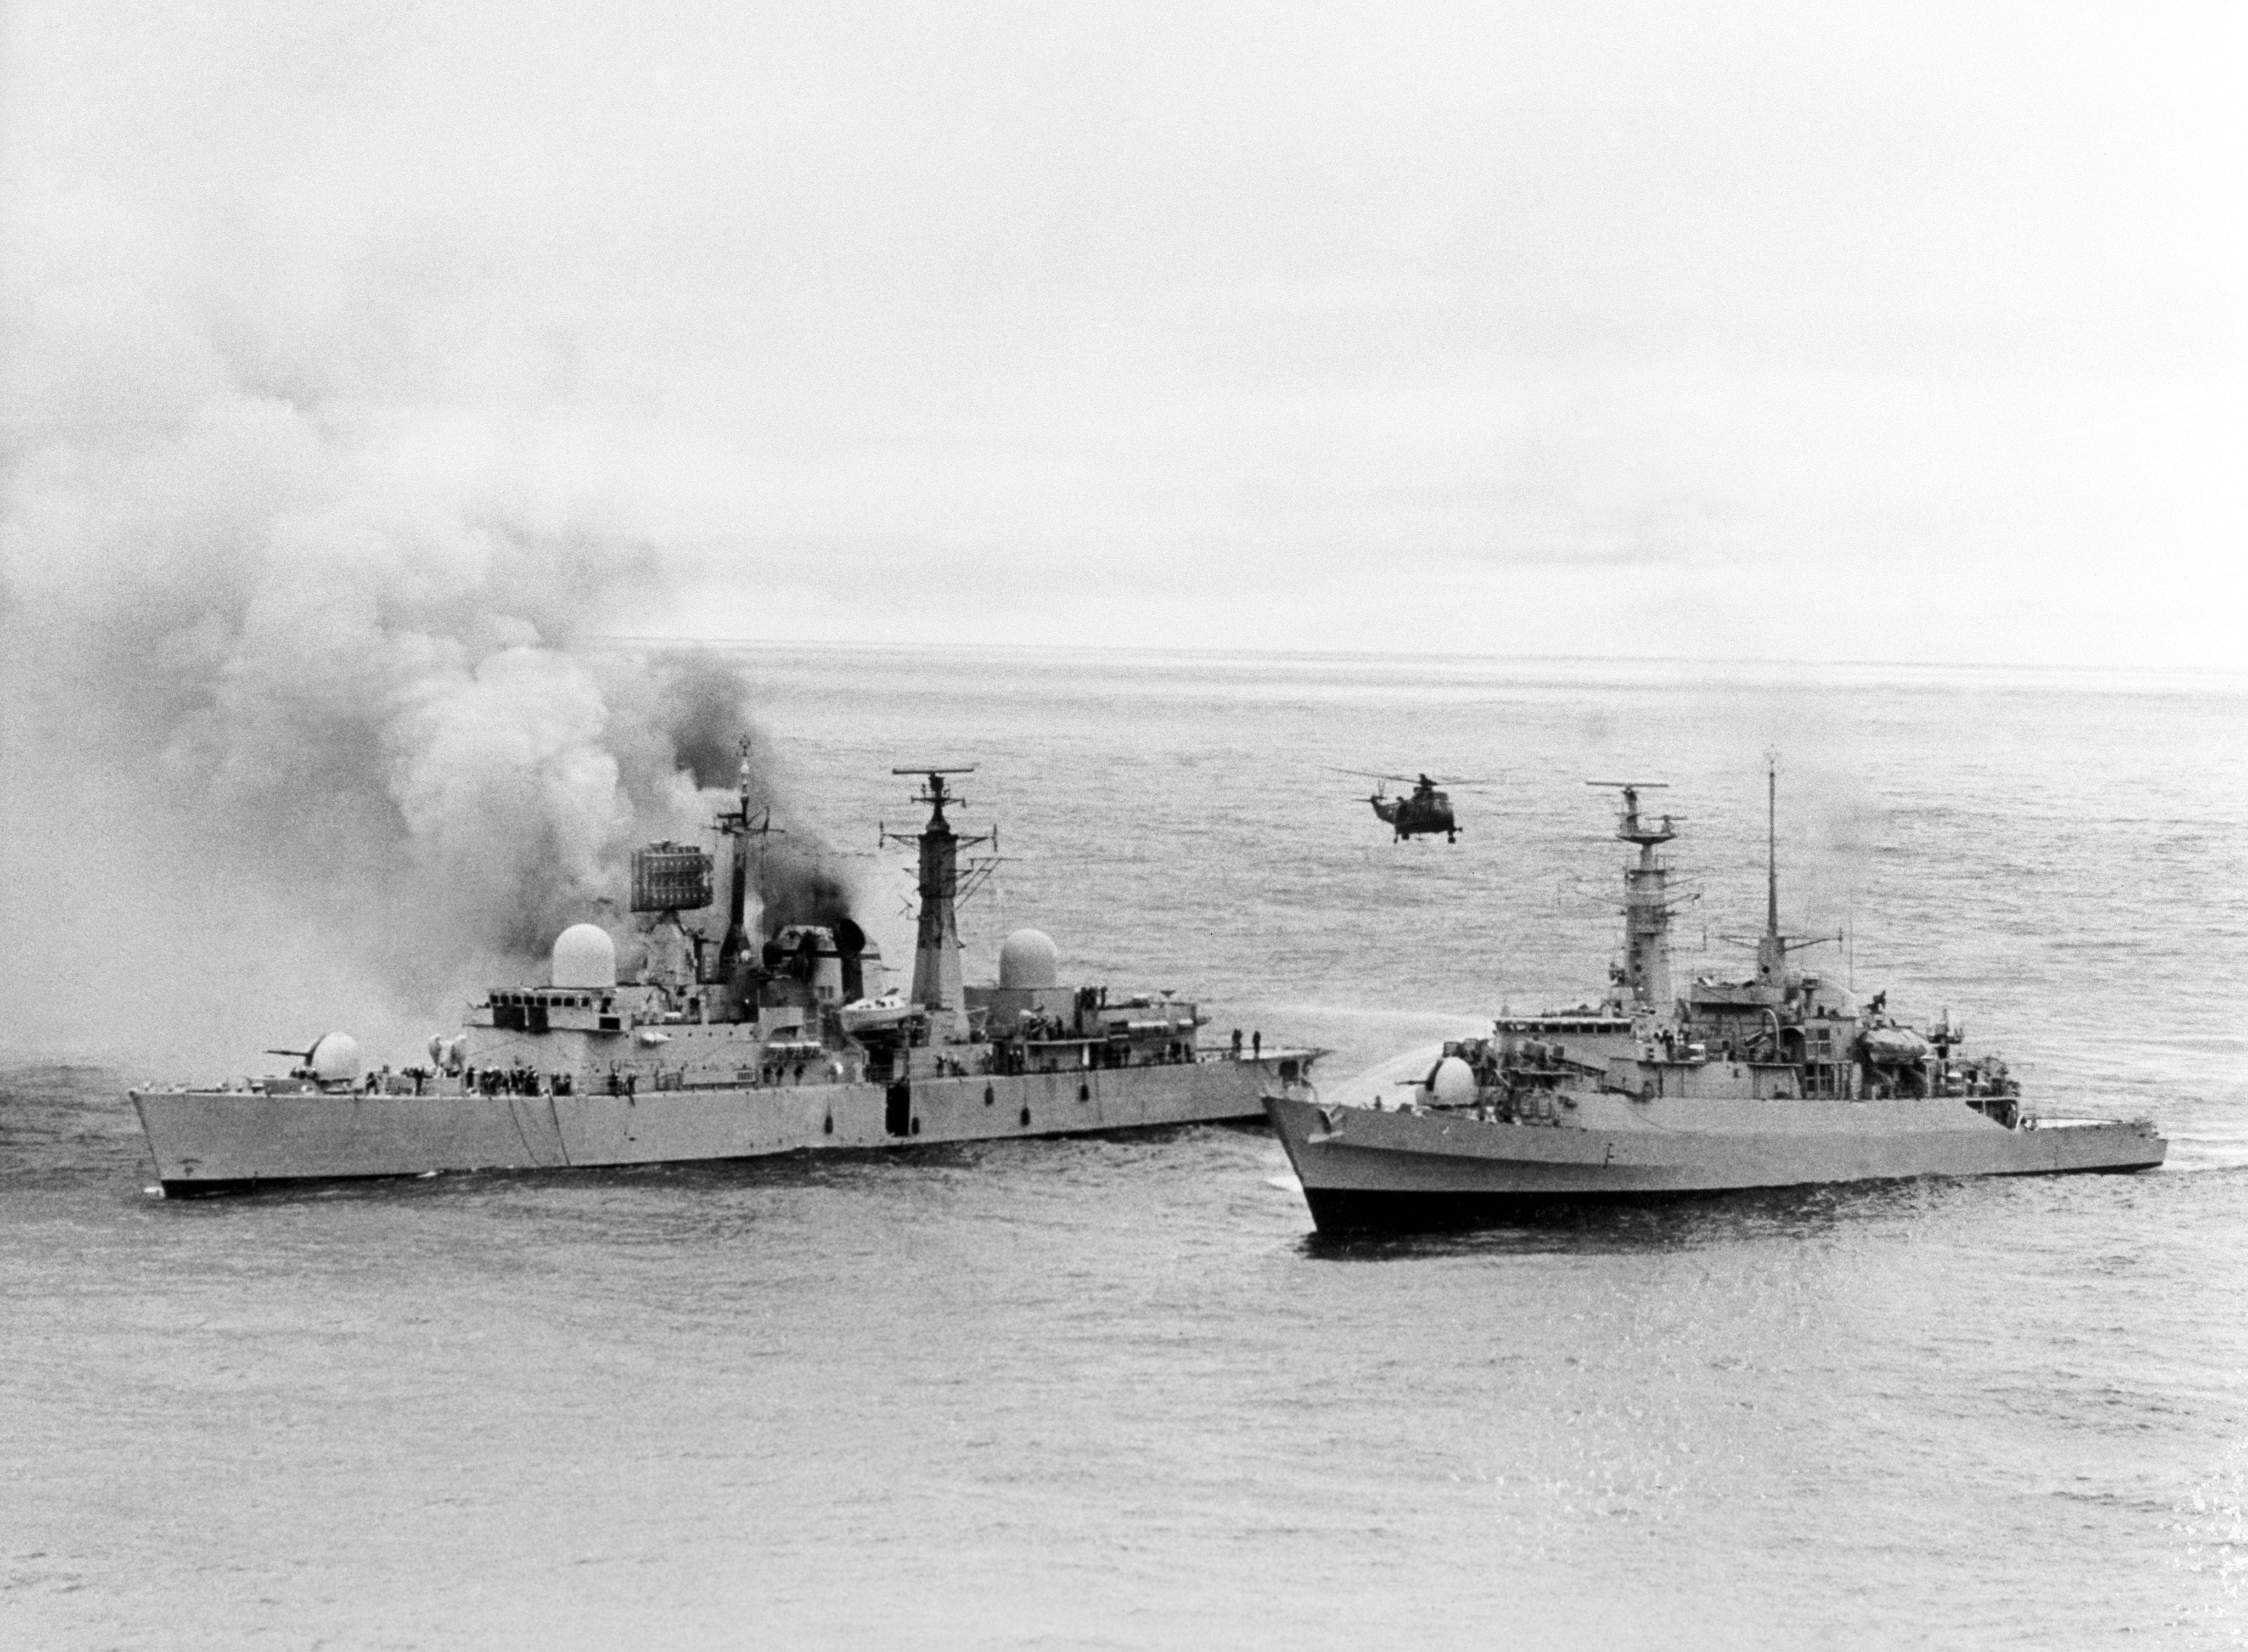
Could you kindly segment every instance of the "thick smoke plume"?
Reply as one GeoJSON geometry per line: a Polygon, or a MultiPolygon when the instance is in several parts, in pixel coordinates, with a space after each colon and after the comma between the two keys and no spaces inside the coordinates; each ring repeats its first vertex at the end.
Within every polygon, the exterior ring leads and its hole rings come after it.
{"type": "MultiPolygon", "coordinates": [[[[314,556],[279,552],[305,525],[273,524],[269,538],[198,559],[200,579],[167,563],[31,591],[12,565],[5,633],[14,790],[6,838],[10,888],[27,895],[95,869],[98,891],[58,932],[81,937],[45,961],[61,964],[56,998],[103,1005],[129,1045],[150,1001],[146,963],[169,976],[219,970],[246,994],[290,994],[232,955],[286,956],[379,998],[327,1012],[449,1018],[451,998],[489,981],[534,978],[558,929],[588,917],[622,930],[628,851],[652,838],[699,840],[737,784],[739,740],[750,737],[750,687],[727,661],[696,655],[641,659],[566,647],[578,624],[596,619],[605,581],[642,577],[646,565],[630,552],[603,559],[581,544],[546,549],[489,531],[463,567],[403,566],[395,544],[342,531],[314,556]],[[572,572],[566,593],[547,577],[559,563],[572,572]],[[133,981],[125,994],[105,991],[105,977],[133,981]]],[[[848,908],[848,891],[823,871],[818,840],[794,822],[764,867],[772,905],[791,919],[848,908]]],[[[753,799],[780,805],[769,764],[752,766],[753,799]]],[[[264,1019],[254,1001],[220,1012],[237,1028],[264,1019]]]]}
{"type": "MultiPolygon", "coordinates": [[[[490,531],[463,567],[406,566],[395,544],[331,527],[347,553],[286,554],[275,543],[306,533],[301,524],[274,524],[265,542],[215,547],[191,579],[167,561],[42,590],[11,568],[5,636],[14,787],[6,842],[10,888],[26,895],[101,867],[76,941],[59,955],[61,998],[105,1004],[127,1041],[148,999],[136,960],[158,959],[168,974],[224,966],[251,992],[275,989],[228,958],[235,949],[326,958],[319,973],[359,977],[387,1004],[336,1008],[446,1017],[446,1000],[489,980],[535,978],[545,948],[566,923],[592,918],[622,931],[629,850],[654,838],[699,840],[737,783],[739,741],[770,749],[751,726],[750,686],[731,663],[700,655],[640,658],[565,646],[579,623],[598,620],[604,582],[644,576],[642,559],[570,545],[553,552],[490,531]],[[106,963],[137,984],[122,997],[104,991],[106,963]],[[566,593],[547,577],[559,563],[572,572],[566,593]]],[[[775,916],[828,917],[848,908],[849,891],[825,870],[819,840],[792,819],[763,866],[775,916]]],[[[789,820],[768,761],[752,763],[752,799],[789,820]]],[[[247,1003],[228,1022],[258,1019],[247,1003]]]]}
{"type": "Polygon", "coordinates": [[[12,944],[5,970],[17,1047],[236,1054],[337,1024],[399,1037],[456,1021],[461,997],[497,981],[537,978],[554,933],[588,917],[623,932],[628,851],[657,837],[698,841],[737,783],[739,740],[752,738],[756,799],[792,830],[766,866],[778,908],[825,912],[846,901],[809,832],[785,810],[741,672],[708,654],[648,658],[597,643],[664,587],[666,560],[620,508],[509,456],[552,411],[408,412],[367,401],[349,364],[325,384],[314,362],[277,369],[273,338],[244,346],[220,319],[51,270],[10,294],[0,560],[0,895],[12,944]],[[114,349],[115,328],[131,324],[137,348],[114,349]]]}
{"type": "MultiPolygon", "coordinates": [[[[656,726],[655,739],[638,744],[667,754],[672,773],[686,776],[704,793],[705,825],[714,806],[730,808],[742,782],[744,741],[747,744],[749,793],[752,815],[769,811],[777,831],[761,837],[755,850],[750,905],[759,912],[764,933],[796,922],[832,925],[851,915],[855,891],[834,867],[828,845],[788,804],[789,791],[772,760],[772,748],[748,717],[750,696],[738,667],[707,652],[660,657],[634,685],[647,695],[656,726]]],[[[730,868],[722,863],[719,873],[721,901],[730,868]]]]}

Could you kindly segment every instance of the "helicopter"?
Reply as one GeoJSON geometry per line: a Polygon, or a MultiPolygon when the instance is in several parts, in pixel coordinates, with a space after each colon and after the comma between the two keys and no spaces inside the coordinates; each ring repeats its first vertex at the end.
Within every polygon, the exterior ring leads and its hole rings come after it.
{"type": "Polygon", "coordinates": [[[1367,799],[1378,818],[1393,826],[1393,841],[1401,841],[1416,835],[1443,833],[1448,842],[1456,842],[1458,827],[1444,786],[1480,785],[1484,782],[1453,777],[1432,777],[1422,771],[1414,776],[1336,769],[1332,771],[1372,778],[1383,784],[1367,799]],[[1409,794],[1394,798],[1387,795],[1386,784],[1392,782],[1413,786],[1409,794]]]}

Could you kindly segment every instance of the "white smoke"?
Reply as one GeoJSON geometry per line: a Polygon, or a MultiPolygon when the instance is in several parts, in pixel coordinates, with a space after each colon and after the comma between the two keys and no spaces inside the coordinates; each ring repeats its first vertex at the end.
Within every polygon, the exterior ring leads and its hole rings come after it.
{"type": "Polygon", "coordinates": [[[27,192],[46,219],[10,233],[0,512],[0,731],[8,780],[0,813],[0,897],[14,945],[5,970],[17,1047],[235,1053],[344,1021],[399,1035],[456,1017],[459,993],[526,973],[565,923],[593,915],[618,925],[628,850],[650,838],[697,836],[714,805],[696,781],[731,787],[730,752],[749,725],[747,683],[709,658],[647,661],[583,645],[665,589],[668,563],[630,506],[541,456],[579,413],[535,367],[554,348],[550,332],[490,319],[470,399],[439,360],[377,365],[364,341],[392,323],[373,298],[246,318],[245,299],[166,262],[71,259],[72,203],[27,192]],[[418,374],[421,400],[378,400],[418,374]],[[531,365],[495,375],[490,362],[512,351],[531,365]]]}

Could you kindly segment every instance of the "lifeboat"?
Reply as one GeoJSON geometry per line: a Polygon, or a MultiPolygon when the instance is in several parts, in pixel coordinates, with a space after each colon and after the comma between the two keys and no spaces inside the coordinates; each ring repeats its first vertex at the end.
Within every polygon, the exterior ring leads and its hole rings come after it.
{"type": "Polygon", "coordinates": [[[837,1014],[843,1031],[854,1037],[900,1025],[922,1013],[921,1006],[911,1003],[895,991],[874,997],[861,998],[841,1007],[837,1014]]]}

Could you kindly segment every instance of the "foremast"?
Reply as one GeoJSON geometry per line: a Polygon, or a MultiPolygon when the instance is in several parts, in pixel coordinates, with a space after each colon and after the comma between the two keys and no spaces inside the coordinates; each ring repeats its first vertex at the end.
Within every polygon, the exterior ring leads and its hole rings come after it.
{"type": "Polygon", "coordinates": [[[730,840],[730,883],[728,908],[728,923],[719,950],[718,979],[730,984],[736,982],[737,972],[756,958],[746,925],[747,893],[750,886],[749,864],[750,839],[763,839],[778,829],[771,826],[770,809],[760,811],[753,819],[751,805],[752,771],[750,759],[751,742],[745,737],[740,742],[737,799],[734,808],[721,812],[713,821],[713,829],[730,840]]]}
{"type": "Polygon", "coordinates": [[[957,1041],[966,1034],[961,947],[956,908],[962,894],[959,860],[961,849],[996,841],[997,833],[965,836],[956,832],[945,814],[946,806],[964,801],[949,787],[946,777],[975,772],[972,765],[960,768],[898,768],[893,774],[923,776],[926,783],[915,799],[930,805],[931,817],[918,834],[881,833],[883,841],[914,842],[918,847],[917,893],[919,906],[915,957],[910,1001],[927,1011],[932,1042],[957,1041]]]}
{"type": "Polygon", "coordinates": [[[1638,848],[1636,862],[1626,866],[1625,954],[1620,986],[1633,1013],[1669,1017],[1675,1011],[1669,935],[1672,908],[1667,888],[1669,865],[1655,851],[1676,835],[1670,815],[1661,816],[1659,826],[1641,819],[1638,794],[1644,790],[1667,789],[1667,783],[1592,781],[1587,785],[1620,789],[1622,795],[1615,838],[1638,848]]]}

